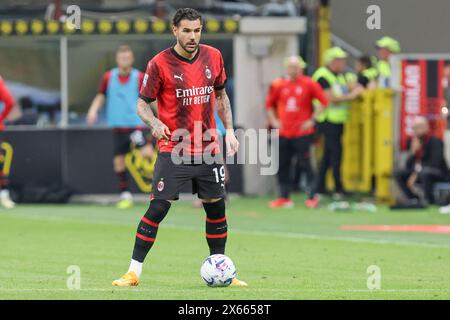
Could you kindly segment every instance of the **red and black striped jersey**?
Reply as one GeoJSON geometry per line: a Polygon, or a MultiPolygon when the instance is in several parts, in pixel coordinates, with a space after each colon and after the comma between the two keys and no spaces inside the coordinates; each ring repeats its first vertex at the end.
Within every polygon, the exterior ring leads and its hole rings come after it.
{"type": "Polygon", "coordinates": [[[219,153],[219,148],[214,117],[215,90],[220,90],[224,88],[226,80],[223,58],[219,50],[208,45],[199,45],[196,55],[190,60],[179,55],[172,47],[161,52],[148,62],[147,67],[140,91],[140,97],[147,102],[157,100],[158,118],[171,130],[171,141],[167,142],[163,140],[158,141],[160,152],[170,152],[180,142],[180,136],[184,136],[183,131],[190,138],[190,147],[185,150],[189,155],[201,155],[206,147],[214,149],[213,155],[219,153]],[[204,139],[202,138],[207,129],[210,135],[204,139]]]}

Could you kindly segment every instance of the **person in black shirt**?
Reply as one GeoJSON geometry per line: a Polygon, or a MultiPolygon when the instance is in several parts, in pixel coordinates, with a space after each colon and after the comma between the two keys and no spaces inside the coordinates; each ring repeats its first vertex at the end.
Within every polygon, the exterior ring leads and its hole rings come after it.
{"type": "Polygon", "coordinates": [[[430,134],[428,120],[421,116],[415,119],[413,125],[413,136],[408,140],[407,145],[409,154],[406,163],[405,168],[394,172],[394,176],[399,186],[410,201],[418,201],[419,197],[416,187],[416,183],[419,182],[423,191],[425,200],[429,204],[434,204],[433,186],[436,182],[447,181],[449,177],[449,171],[444,156],[444,149],[442,140],[430,134]]]}

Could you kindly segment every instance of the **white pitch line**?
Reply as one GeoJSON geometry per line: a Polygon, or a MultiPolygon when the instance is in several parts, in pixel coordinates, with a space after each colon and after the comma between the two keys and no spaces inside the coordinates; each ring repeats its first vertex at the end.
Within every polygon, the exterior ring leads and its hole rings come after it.
{"type": "MultiPolygon", "coordinates": [[[[260,288],[238,288],[246,292],[256,291],[259,292],[263,291],[270,292],[296,292],[300,293],[305,292],[315,292],[320,293],[325,292],[348,293],[383,293],[408,292],[412,293],[417,292],[417,293],[430,292],[450,292],[450,289],[381,289],[377,290],[361,289],[282,289],[260,288]]],[[[124,288],[118,289],[109,289],[99,288],[81,289],[77,290],[73,289],[58,288],[52,289],[47,288],[35,289],[0,289],[0,292],[75,292],[128,292],[126,293],[135,292],[164,292],[168,293],[173,292],[205,292],[205,290],[215,290],[213,289],[128,289],[124,288]]]]}

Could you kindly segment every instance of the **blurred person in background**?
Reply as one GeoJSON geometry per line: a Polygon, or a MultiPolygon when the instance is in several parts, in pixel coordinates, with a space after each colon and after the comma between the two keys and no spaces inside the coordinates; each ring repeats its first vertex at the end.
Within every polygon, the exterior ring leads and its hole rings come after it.
{"type": "MultiPolygon", "coordinates": [[[[300,186],[303,172],[300,163],[299,165],[300,158],[299,160],[296,154],[292,163],[293,169],[293,179],[292,192],[298,192],[302,190],[300,186]]],[[[281,85],[286,78],[288,78],[286,75],[273,79],[269,86],[267,96],[272,96],[277,89],[279,85],[281,85]]],[[[278,109],[277,103],[273,107],[273,112],[275,117],[279,120],[278,109]]],[[[269,130],[273,129],[268,117],[267,116],[266,128],[269,130]]]]}
{"type": "MultiPolygon", "coordinates": [[[[0,77],[0,143],[1,145],[4,141],[3,131],[5,130],[4,121],[12,109],[15,103],[14,99],[12,95],[6,86],[5,81],[0,77]]],[[[11,200],[8,185],[9,187],[9,170],[5,170],[5,166],[10,165],[6,163],[7,159],[6,154],[7,151],[2,147],[0,149],[0,156],[3,157],[2,166],[0,170],[0,205],[6,208],[14,208],[15,203],[11,200]]]]}
{"type": "Polygon", "coordinates": [[[270,202],[268,206],[272,208],[287,207],[292,207],[294,204],[290,197],[293,186],[292,175],[292,160],[297,157],[298,163],[307,174],[310,191],[306,205],[312,207],[316,207],[319,201],[314,195],[314,174],[311,165],[310,150],[315,130],[314,118],[322,112],[322,108],[327,106],[328,102],[325,94],[319,85],[310,78],[302,74],[306,64],[300,56],[291,56],[286,59],[285,64],[287,72],[287,78],[280,80],[275,88],[270,88],[266,103],[268,121],[271,127],[279,129],[279,164],[278,181],[280,194],[279,198],[270,202]],[[314,111],[313,99],[319,100],[321,105],[314,111]],[[277,108],[278,118],[275,112],[277,108]]]}
{"type": "Polygon", "coordinates": [[[121,209],[126,209],[133,206],[133,197],[129,190],[129,179],[125,163],[125,156],[130,150],[133,147],[139,148],[143,156],[150,159],[153,153],[153,146],[148,140],[148,130],[144,130],[145,126],[137,114],[136,110],[136,106],[138,99],[140,87],[145,75],[137,69],[133,68],[134,58],[133,52],[130,47],[126,45],[121,45],[116,52],[116,59],[117,67],[110,70],[104,74],[98,90],[97,94],[92,102],[87,115],[87,123],[90,125],[96,124],[99,110],[106,104],[106,112],[107,124],[113,131],[114,150],[113,167],[119,182],[120,199],[116,206],[121,209]]]}
{"type": "Polygon", "coordinates": [[[378,74],[377,70],[373,67],[371,58],[367,55],[363,55],[356,61],[355,65],[355,69],[357,73],[357,83],[363,87],[367,89],[372,89],[376,88],[377,84],[376,82],[378,74]]]}
{"type": "Polygon", "coordinates": [[[330,103],[326,110],[317,116],[316,120],[318,124],[319,132],[324,138],[324,149],[322,159],[320,163],[316,188],[316,192],[321,194],[326,192],[326,174],[330,166],[332,168],[335,188],[333,196],[336,200],[341,199],[345,192],[342,185],[340,172],[342,157],[342,137],[344,129],[344,125],[348,118],[348,114],[349,102],[357,97],[364,89],[360,86],[355,86],[351,91],[345,75],[347,53],[339,47],[334,47],[325,51],[323,59],[325,66],[321,67],[314,73],[312,78],[318,82],[325,92],[330,103]]]}
{"type": "Polygon", "coordinates": [[[36,125],[38,121],[38,113],[32,101],[29,97],[26,96],[19,99],[20,110],[20,114],[18,118],[12,121],[11,122],[12,125],[36,125]]]}
{"type": "Polygon", "coordinates": [[[419,116],[414,119],[412,127],[413,133],[411,137],[407,142],[408,154],[407,160],[404,168],[394,172],[394,177],[399,186],[407,198],[409,204],[434,204],[433,186],[437,182],[447,181],[449,177],[449,171],[444,156],[443,141],[431,134],[428,121],[425,117],[419,116]],[[419,182],[421,185],[420,190],[415,183],[419,182]],[[424,199],[421,199],[422,192],[424,199]]]}
{"type": "Polygon", "coordinates": [[[444,100],[444,105],[447,109],[447,129],[449,129],[450,123],[450,112],[448,112],[448,109],[450,109],[450,61],[445,62],[444,73],[444,79],[443,83],[444,89],[444,96],[445,102],[444,100]]]}
{"type": "MultiPolygon", "coordinates": [[[[450,127],[450,114],[448,110],[450,107],[450,61],[446,61],[444,69],[444,79],[443,83],[444,89],[444,107],[447,108],[447,129],[448,131],[450,127]]],[[[450,204],[444,206],[439,209],[440,213],[445,214],[449,214],[450,212],[450,204]]]]}
{"type": "Polygon", "coordinates": [[[376,42],[377,54],[377,59],[374,59],[376,68],[378,73],[378,88],[386,88],[391,87],[391,67],[389,61],[390,55],[400,53],[401,49],[398,41],[388,36],[384,36],[376,42]]]}

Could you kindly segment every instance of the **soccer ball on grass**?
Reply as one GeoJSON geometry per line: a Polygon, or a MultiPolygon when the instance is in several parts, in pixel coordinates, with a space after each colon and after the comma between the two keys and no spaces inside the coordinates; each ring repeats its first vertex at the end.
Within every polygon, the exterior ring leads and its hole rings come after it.
{"type": "Polygon", "coordinates": [[[226,287],[230,285],[232,281],[236,276],[236,269],[234,264],[232,260],[228,257],[224,255],[220,254],[216,254],[210,256],[206,258],[201,267],[200,273],[202,278],[208,286],[213,287],[226,287]]]}

